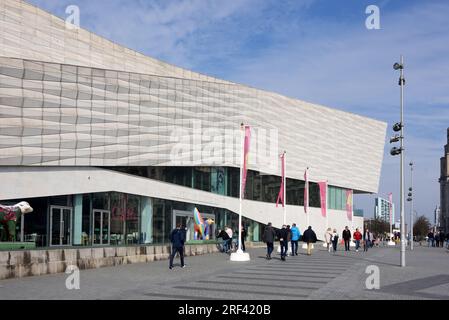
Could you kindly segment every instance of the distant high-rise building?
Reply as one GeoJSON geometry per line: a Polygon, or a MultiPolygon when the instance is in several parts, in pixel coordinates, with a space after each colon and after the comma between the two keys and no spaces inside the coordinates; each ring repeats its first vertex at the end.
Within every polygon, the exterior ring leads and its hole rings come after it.
{"type": "Polygon", "coordinates": [[[444,148],[444,156],[440,160],[440,180],[439,178],[440,186],[440,218],[441,216],[440,225],[441,227],[446,233],[449,232],[449,128],[447,128],[447,143],[444,148]]]}
{"type": "Polygon", "coordinates": [[[434,211],[434,224],[436,228],[442,227],[441,226],[441,211],[439,207],[437,206],[434,211]]]}
{"type": "Polygon", "coordinates": [[[390,204],[391,203],[387,200],[380,197],[376,198],[375,199],[375,206],[374,215],[376,219],[384,220],[385,221],[389,223],[391,222],[394,223],[394,203],[391,204],[392,206],[391,210],[392,214],[392,217],[390,221],[390,204]]]}

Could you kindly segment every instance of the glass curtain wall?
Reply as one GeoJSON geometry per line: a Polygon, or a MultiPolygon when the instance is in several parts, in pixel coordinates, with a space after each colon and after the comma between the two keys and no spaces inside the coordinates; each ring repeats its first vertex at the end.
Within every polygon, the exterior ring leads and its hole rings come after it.
{"type": "MultiPolygon", "coordinates": [[[[192,188],[238,198],[239,196],[240,173],[239,168],[227,167],[114,167],[113,170],[117,170],[125,173],[132,174],[192,188]]],[[[245,194],[245,199],[266,202],[276,202],[281,182],[281,177],[277,176],[260,174],[260,173],[252,170],[248,170],[245,194]]],[[[302,206],[304,203],[304,190],[305,182],[301,180],[287,178],[287,203],[291,205],[298,205],[302,206]]],[[[309,205],[312,207],[320,207],[320,197],[318,184],[313,182],[309,182],[309,205]]],[[[339,203],[343,197],[341,196],[344,189],[337,188],[339,197],[335,206],[336,209],[342,207],[339,203]]]]}

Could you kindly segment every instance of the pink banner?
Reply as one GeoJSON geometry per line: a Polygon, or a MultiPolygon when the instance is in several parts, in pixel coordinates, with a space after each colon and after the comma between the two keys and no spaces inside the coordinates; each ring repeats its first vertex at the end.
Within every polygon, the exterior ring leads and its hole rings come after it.
{"type": "Polygon", "coordinates": [[[390,227],[392,224],[392,194],[391,191],[388,195],[389,199],[389,213],[390,227]]]}
{"type": "Polygon", "coordinates": [[[349,221],[352,221],[353,211],[353,190],[346,190],[346,206],[347,216],[349,221]]]}
{"type": "Polygon", "coordinates": [[[309,190],[308,177],[307,170],[306,168],[304,175],[305,184],[304,191],[304,211],[307,215],[308,210],[309,194],[309,190]]]}
{"type": "Polygon", "coordinates": [[[276,206],[277,208],[280,200],[282,203],[282,207],[284,207],[284,186],[285,168],[285,155],[284,153],[280,155],[282,165],[282,169],[281,176],[282,174],[281,181],[280,189],[279,191],[276,203],[276,206]]]}
{"type": "Polygon", "coordinates": [[[244,156],[242,180],[241,192],[242,198],[242,200],[245,196],[245,190],[247,174],[247,169],[249,157],[250,143],[251,133],[250,126],[245,125],[244,128],[245,132],[244,143],[244,148],[243,152],[244,156]]]}
{"type": "Polygon", "coordinates": [[[318,183],[320,191],[321,211],[322,215],[324,217],[326,217],[327,213],[327,182],[325,181],[323,182],[318,182],[318,183]]]}

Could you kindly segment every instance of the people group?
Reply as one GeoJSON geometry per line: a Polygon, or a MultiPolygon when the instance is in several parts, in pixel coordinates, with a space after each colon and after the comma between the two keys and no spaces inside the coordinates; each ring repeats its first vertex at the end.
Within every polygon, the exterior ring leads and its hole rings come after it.
{"type": "MultiPolygon", "coordinates": [[[[298,243],[301,239],[306,244],[307,250],[307,255],[312,255],[313,244],[317,242],[317,237],[311,226],[306,229],[302,235],[299,229],[295,223],[293,223],[291,228],[290,225],[283,225],[281,229],[275,229],[269,221],[261,239],[266,243],[267,249],[266,259],[272,259],[272,253],[274,249],[274,244],[276,239],[279,241],[281,260],[285,261],[289,251],[289,243],[291,247],[291,256],[298,256],[298,243]]],[[[363,251],[366,252],[375,245],[379,239],[375,239],[373,233],[366,227],[362,234],[358,227],[352,234],[348,226],[346,226],[342,232],[341,237],[345,247],[345,251],[351,251],[351,239],[355,244],[355,251],[357,252],[363,247],[363,251]]],[[[324,239],[327,251],[334,254],[337,250],[338,244],[340,237],[337,229],[327,228],[324,234],[324,239]]]]}
{"type": "MultiPolygon", "coordinates": [[[[293,256],[298,256],[298,246],[300,241],[305,243],[307,250],[307,255],[311,255],[313,250],[313,244],[317,242],[317,235],[310,225],[302,234],[295,222],[291,225],[284,225],[279,229],[275,229],[270,221],[262,233],[262,240],[266,245],[267,250],[266,259],[271,261],[275,242],[279,241],[281,260],[286,262],[286,257],[290,255],[293,256]]],[[[363,251],[365,252],[372,247],[375,241],[372,231],[371,233],[367,227],[361,234],[358,227],[352,235],[347,225],[341,234],[344,243],[345,251],[350,251],[351,238],[355,243],[355,250],[358,251],[363,243],[363,251]]],[[[227,226],[218,230],[216,237],[221,238],[222,244],[222,252],[229,253],[235,250],[239,245],[239,241],[241,241],[241,249],[245,252],[245,240],[247,235],[247,231],[244,225],[242,225],[241,239],[238,239],[239,232],[233,231],[231,227],[227,226]],[[233,238],[236,238],[234,245],[233,238]]],[[[181,267],[185,268],[184,257],[184,244],[186,240],[186,229],[177,224],[176,228],[170,233],[170,240],[172,244],[172,248],[168,267],[172,270],[174,258],[178,252],[181,262],[181,267]]],[[[337,250],[339,238],[339,234],[336,228],[327,228],[324,235],[324,239],[327,251],[335,253],[337,250]]],[[[446,238],[441,231],[437,238],[437,246],[442,244],[446,238]]],[[[434,246],[436,236],[429,232],[428,238],[430,243],[434,246]]]]}
{"type": "Polygon", "coordinates": [[[285,262],[289,251],[289,243],[291,246],[291,256],[298,256],[298,244],[301,238],[303,242],[307,243],[307,251],[308,255],[311,255],[312,248],[312,244],[317,241],[316,235],[311,226],[309,226],[302,236],[299,229],[294,222],[290,228],[290,225],[283,225],[281,229],[275,230],[270,221],[262,234],[262,240],[266,243],[267,249],[266,259],[271,261],[272,257],[272,253],[274,249],[274,244],[277,237],[280,246],[281,256],[281,260],[285,262]]]}
{"type": "Polygon", "coordinates": [[[445,234],[441,229],[440,231],[434,233],[431,229],[427,235],[428,248],[429,247],[444,247],[444,246],[449,249],[449,233],[445,234]]]}

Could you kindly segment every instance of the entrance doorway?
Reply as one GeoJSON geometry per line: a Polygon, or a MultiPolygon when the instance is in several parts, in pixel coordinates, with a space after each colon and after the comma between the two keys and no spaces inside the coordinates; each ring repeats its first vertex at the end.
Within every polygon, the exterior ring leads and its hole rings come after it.
{"type": "Polygon", "coordinates": [[[54,206],[50,206],[50,246],[66,246],[71,245],[72,241],[71,237],[72,221],[72,207],[54,206]]]}
{"type": "MultiPolygon", "coordinates": [[[[193,212],[189,211],[179,210],[173,210],[173,220],[172,218],[173,223],[172,227],[175,228],[176,224],[180,223],[182,227],[186,228],[186,241],[195,240],[195,236],[194,225],[195,225],[193,212]]],[[[215,239],[215,224],[211,224],[213,225],[209,226],[207,231],[209,240],[215,239]]],[[[215,221],[215,215],[213,214],[201,213],[201,214],[205,222],[209,218],[215,221]]]]}
{"type": "Polygon", "coordinates": [[[92,214],[92,239],[94,245],[110,245],[110,211],[106,210],[93,209],[92,214]]]}

